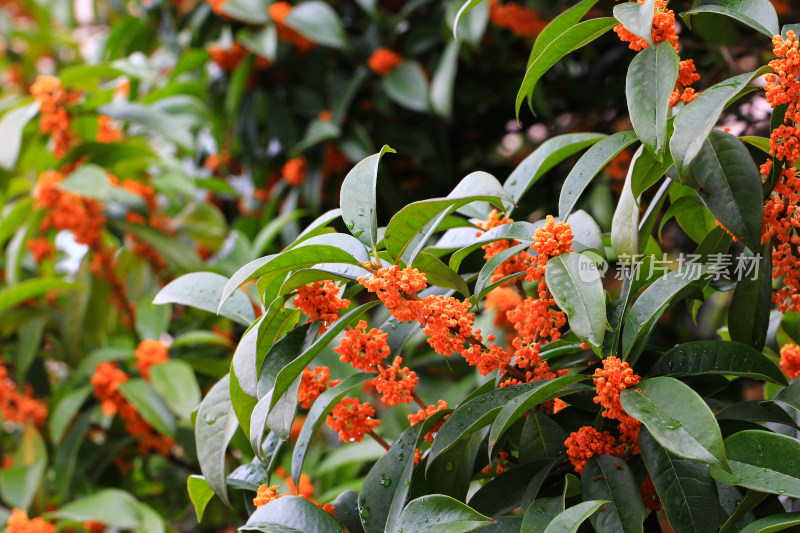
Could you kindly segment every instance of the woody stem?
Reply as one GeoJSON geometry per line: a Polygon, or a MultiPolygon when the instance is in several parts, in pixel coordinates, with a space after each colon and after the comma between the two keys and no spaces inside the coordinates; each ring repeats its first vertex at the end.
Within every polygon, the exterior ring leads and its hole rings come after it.
{"type": "Polygon", "coordinates": [[[373,431],[371,431],[367,434],[372,438],[379,444],[387,451],[391,448],[388,442],[378,435],[373,431]]]}

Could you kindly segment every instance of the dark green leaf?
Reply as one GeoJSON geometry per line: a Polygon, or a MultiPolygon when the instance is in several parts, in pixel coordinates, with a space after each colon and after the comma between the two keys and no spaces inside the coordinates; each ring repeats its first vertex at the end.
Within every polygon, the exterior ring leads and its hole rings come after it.
{"type": "Polygon", "coordinates": [[[769,0],[695,0],[691,10],[681,14],[681,16],[691,28],[691,17],[701,13],[716,13],[730,17],[752,28],[770,38],[780,33],[778,17],[774,7],[769,0]]]}
{"type": "Polygon", "coordinates": [[[377,239],[376,185],[377,181],[378,167],[381,157],[386,153],[396,153],[390,146],[384,145],[378,153],[371,155],[357,163],[347,175],[341,187],[340,202],[343,220],[353,235],[366,245],[376,250],[377,239]]]}
{"type": "Polygon", "coordinates": [[[593,514],[590,519],[597,533],[614,532],[643,532],[644,510],[640,493],[640,488],[635,479],[632,472],[625,462],[615,457],[607,455],[599,455],[589,459],[583,471],[581,479],[582,495],[585,500],[596,499],[604,499],[609,501],[604,507],[604,512],[593,514]]]}
{"type": "Polygon", "coordinates": [[[484,527],[492,523],[492,519],[479,513],[462,503],[448,496],[436,494],[418,498],[410,502],[405,508],[399,518],[398,525],[390,533],[400,533],[406,531],[434,533],[464,533],[484,527]]]}
{"type": "Polygon", "coordinates": [[[321,0],[308,0],[293,6],[285,18],[285,24],[293,29],[309,40],[318,44],[339,49],[347,48],[347,36],[340,17],[331,5],[321,0]]]}
{"type": "Polygon", "coordinates": [[[525,421],[520,438],[519,451],[519,457],[521,462],[544,458],[553,458],[558,456],[564,448],[564,442],[569,435],[550,417],[537,410],[532,410],[525,421]]]}
{"type": "Polygon", "coordinates": [[[162,433],[173,436],[175,431],[175,420],[174,416],[150,384],[142,379],[131,379],[119,385],[119,391],[122,395],[153,428],[162,433]]]}
{"type": "Polygon", "coordinates": [[[240,531],[259,531],[267,533],[344,533],[342,527],[334,517],[307,499],[296,496],[288,495],[272,501],[258,509],[250,516],[246,524],[240,528],[240,531]]]}
{"type": "Polygon", "coordinates": [[[597,501],[593,500],[583,502],[559,513],[547,526],[543,533],[576,533],[580,525],[608,501],[597,501]]]}
{"type": "Polygon", "coordinates": [[[753,270],[742,269],[728,309],[728,330],[732,340],[744,343],[760,351],[764,348],[769,326],[769,313],[772,302],[772,260],[771,243],[766,243],[761,251],[760,259],[756,261],[754,257],[749,256],[747,266],[753,270]]]}
{"type": "Polygon", "coordinates": [[[772,533],[784,530],[794,526],[800,525],[800,513],[794,512],[769,516],[758,520],[749,524],[742,529],[739,533],[772,533]]]}
{"type": "Polygon", "coordinates": [[[603,288],[600,272],[592,259],[579,253],[569,253],[557,256],[548,261],[546,276],[547,285],[559,308],[566,313],[571,330],[582,340],[594,347],[598,351],[602,347],[606,324],[605,292],[603,288]]]}

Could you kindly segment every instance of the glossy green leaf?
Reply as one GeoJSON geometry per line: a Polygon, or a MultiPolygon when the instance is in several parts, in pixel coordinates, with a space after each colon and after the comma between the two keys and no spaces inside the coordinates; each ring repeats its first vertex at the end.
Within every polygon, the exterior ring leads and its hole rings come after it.
{"type": "Polygon", "coordinates": [[[795,512],[793,513],[787,513],[769,516],[752,522],[743,528],[739,533],[773,533],[787,529],[796,526],[800,525],[800,513],[795,512]]]}
{"type": "Polygon", "coordinates": [[[119,387],[119,391],[122,395],[151,426],[161,433],[174,436],[175,428],[175,420],[174,416],[167,407],[162,399],[156,393],[152,385],[142,379],[132,379],[122,383],[119,387]]]}
{"type": "Polygon", "coordinates": [[[541,55],[544,50],[557,38],[565,32],[577,24],[583,17],[597,2],[597,0],[582,0],[577,4],[562,12],[545,26],[536,39],[529,58],[528,66],[541,55]]]}
{"type": "Polygon", "coordinates": [[[52,440],[56,445],[60,442],[73,419],[87,399],[92,393],[94,387],[89,384],[70,391],[60,398],[50,414],[49,419],[49,432],[52,440]]]}
{"type": "Polygon", "coordinates": [[[33,424],[26,424],[18,437],[17,448],[11,459],[11,465],[0,470],[0,495],[5,503],[13,507],[27,511],[31,505],[38,490],[43,480],[48,463],[48,454],[46,445],[41,435],[33,424]]]}
{"type": "Polygon", "coordinates": [[[452,102],[454,90],[454,84],[458,67],[458,62],[459,44],[457,39],[449,42],[446,46],[432,78],[430,90],[430,102],[432,110],[438,115],[446,119],[450,118],[452,114],[452,102]]]}
{"type": "Polygon", "coordinates": [[[22,301],[32,298],[54,291],[60,291],[70,289],[77,288],[76,284],[67,282],[58,278],[52,278],[44,277],[27,280],[13,285],[4,287],[0,292],[0,313],[10,309],[22,301]]]}
{"type": "Polygon", "coordinates": [[[324,422],[326,417],[341,399],[356,387],[373,377],[365,372],[349,376],[338,385],[323,392],[314,402],[306,417],[292,453],[292,476],[297,487],[298,486],[304,460],[309,447],[316,433],[324,422]]]}
{"type": "Polygon", "coordinates": [[[628,31],[641,38],[650,45],[653,45],[652,36],[652,32],[653,20],[655,12],[655,0],[646,0],[642,3],[625,3],[614,6],[613,12],[615,18],[621,22],[628,31]]]}
{"type": "Polygon", "coordinates": [[[549,260],[545,276],[548,288],[560,309],[566,313],[570,328],[580,339],[599,350],[603,343],[606,324],[606,314],[605,295],[600,272],[592,259],[579,253],[570,253],[557,256],[549,260]]]}
{"type": "Polygon", "coordinates": [[[800,441],[794,438],[766,431],[754,430],[745,430],[733,434],[724,441],[731,473],[712,465],[711,475],[721,483],[740,486],[762,492],[788,496],[794,498],[800,497],[800,441]]]}
{"type": "Polygon", "coordinates": [[[346,225],[353,235],[363,243],[375,250],[378,238],[377,232],[376,187],[379,162],[385,153],[396,153],[390,146],[384,145],[378,153],[371,155],[357,163],[347,175],[341,187],[340,202],[342,217],[346,225]]]}
{"type": "Polygon", "coordinates": [[[212,387],[201,403],[197,414],[195,430],[195,438],[197,445],[197,455],[201,471],[207,483],[223,502],[229,504],[225,471],[225,459],[227,447],[238,425],[231,403],[229,382],[230,376],[226,375],[212,387]]]}
{"type": "Polygon", "coordinates": [[[644,154],[644,149],[641,145],[632,158],[620,196],[613,216],[610,237],[612,247],[618,256],[623,255],[633,256],[639,252],[639,228],[640,208],[637,200],[632,191],[632,177],[636,162],[644,154]]]}
{"type": "Polygon", "coordinates": [[[130,529],[138,526],[141,519],[139,504],[136,499],[127,492],[117,489],[103,489],[93,494],[65,504],[49,514],[54,517],[77,522],[97,521],[108,526],[123,529],[130,529]]]}
{"type": "MultiPolygon", "coordinates": [[[[501,240],[505,240],[532,241],[536,228],[542,224],[532,224],[528,222],[520,221],[501,225],[494,228],[486,232],[482,232],[480,236],[469,239],[475,241],[466,246],[459,249],[451,255],[449,262],[449,268],[457,272],[461,264],[464,259],[479,248],[485,245],[501,240]]],[[[471,235],[474,231],[469,229],[471,235]]]]}
{"type": "Polygon", "coordinates": [[[742,74],[728,79],[702,91],[697,98],[685,106],[674,119],[674,130],[670,142],[670,150],[680,176],[684,176],[688,170],[689,166],[700,152],[707,137],[717,123],[722,112],[729,102],[737,96],[755,77],[764,73],[759,71],[742,74]]]}
{"type": "Polygon", "coordinates": [[[608,501],[598,501],[593,500],[583,502],[567,509],[558,514],[547,526],[543,533],[576,533],[582,523],[604,505],[608,501]]]}
{"type": "Polygon", "coordinates": [[[312,324],[307,323],[294,328],[272,344],[264,357],[258,372],[257,396],[260,400],[273,389],[278,373],[301,353],[306,346],[310,345],[319,330],[318,325],[312,328],[312,324]]]}
{"type": "Polygon", "coordinates": [[[344,533],[342,527],[334,517],[307,499],[296,496],[289,495],[274,500],[258,509],[250,516],[246,524],[240,528],[240,531],[259,531],[267,533],[344,533]]]}
{"type": "Polygon", "coordinates": [[[769,0],[695,0],[691,10],[681,14],[681,16],[691,28],[691,17],[701,13],[714,13],[724,15],[734,19],[756,30],[769,38],[780,33],[778,17],[774,7],[769,0]]]}
{"type": "Polygon", "coordinates": [[[542,458],[553,458],[558,456],[564,448],[564,442],[569,435],[550,417],[537,410],[533,410],[529,414],[524,424],[520,438],[519,455],[521,462],[529,461],[542,458]]]}
{"type": "Polygon", "coordinates": [[[429,284],[439,287],[452,289],[456,290],[465,297],[470,297],[470,292],[465,280],[434,255],[426,252],[422,252],[416,256],[413,266],[425,274],[429,284]]]}
{"type": "Polygon", "coordinates": [[[705,464],[677,457],[666,450],[654,440],[645,427],[640,432],[639,442],[642,458],[661,502],[662,507],[675,533],[714,533],[718,527],[718,507],[717,487],[709,472],[709,467],[705,464]]]}
{"type": "Polygon", "coordinates": [[[171,114],[164,109],[160,109],[155,105],[147,105],[136,102],[118,101],[111,104],[104,105],[97,109],[99,113],[115,119],[133,122],[144,126],[173,142],[182,148],[191,150],[194,143],[194,137],[191,131],[191,121],[184,115],[171,114]]]}
{"type": "Polygon", "coordinates": [[[10,171],[15,167],[22,144],[22,139],[24,128],[33,117],[35,117],[39,109],[39,101],[13,109],[5,113],[0,121],[0,138],[4,139],[0,147],[0,167],[10,171]]]}
{"type": "Polygon", "coordinates": [[[155,305],[170,303],[187,305],[211,312],[219,314],[246,326],[250,324],[255,318],[253,307],[248,297],[243,293],[237,293],[220,306],[220,297],[228,280],[223,275],[207,272],[198,272],[184,275],[166,285],[156,296],[153,301],[155,305]]]}
{"type": "Polygon", "coordinates": [[[626,413],[642,422],[654,438],[664,448],[681,457],[717,466],[722,469],[728,469],[725,451],[719,427],[715,418],[705,401],[687,385],[673,378],[667,377],[656,377],[643,380],[637,386],[622,391],[621,395],[622,405],[626,413]]]}
{"type": "Polygon", "coordinates": [[[428,102],[429,88],[428,80],[422,67],[417,61],[405,60],[393,69],[382,79],[382,86],[387,95],[397,104],[413,111],[423,112],[428,111],[430,107],[428,102]]]}
{"type": "Polygon", "coordinates": [[[761,251],[761,233],[763,218],[763,207],[761,187],[761,179],[758,168],[743,143],[734,136],[722,131],[716,130],[711,133],[691,165],[689,174],[702,189],[698,194],[710,211],[723,225],[729,231],[753,251],[761,251]]]}
{"type": "Polygon", "coordinates": [[[514,169],[505,182],[503,186],[511,196],[515,205],[521,198],[546,172],[572,155],[597,143],[606,139],[606,135],[594,133],[571,133],[558,136],[547,140],[529,155],[514,169]]]}
{"type": "Polygon", "coordinates": [[[293,6],[284,19],[284,23],[309,40],[318,44],[339,49],[347,48],[347,36],[340,18],[335,9],[329,3],[319,0],[307,0],[293,6]]]}
{"type": "Polygon", "coordinates": [[[553,520],[557,515],[565,510],[564,503],[564,499],[560,496],[553,496],[535,499],[528,507],[523,516],[523,521],[521,526],[520,533],[537,533],[544,530],[553,520]]]}
{"type": "Polygon", "coordinates": [[[198,475],[191,475],[187,480],[187,490],[191,501],[195,510],[198,522],[202,521],[203,516],[206,506],[214,495],[214,491],[209,486],[203,477],[198,475]]]}
{"type": "MultiPolygon", "coordinates": [[[[564,219],[570,215],[581,195],[597,174],[627,147],[637,140],[636,134],[631,131],[623,131],[602,139],[591,147],[578,161],[567,176],[561,189],[559,200],[559,218],[564,219]]],[[[623,4],[627,5],[634,5],[639,6],[639,4],[623,4]]]]}
{"type": "Polygon", "coordinates": [[[427,533],[464,533],[476,530],[491,524],[492,519],[479,513],[462,503],[448,496],[436,494],[421,497],[409,502],[398,519],[398,524],[390,533],[412,532],[427,533]],[[436,520],[431,519],[436,516],[436,520]]]}
{"type": "Polygon", "coordinates": [[[671,43],[661,42],[640,51],[632,61],[628,70],[626,82],[626,95],[630,117],[633,127],[643,144],[656,158],[659,162],[663,161],[667,145],[667,121],[671,112],[670,99],[678,76],[679,66],[679,58],[671,43]]]}
{"type": "Polygon", "coordinates": [[[517,119],[519,121],[519,112],[525,99],[531,94],[540,78],[554,65],[566,55],[584,46],[604,34],[619,23],[615,19],[608,17],[606,18],[597,18],[582,22],[570,27],[553,40],[542,50],[540,55],[533,60],[527,69],[517,96],[515,107],[517,119]]]}
{"type": "Polygon", "coordinates": [[[184,361],[175,359],[150,367],[150,382],[155,390],[174,413],[184,419],[191,419],[191,413],[197,408],[202,398],[200,389],[192,367],[184,361]]]}
{"type": "Polygon", "coordinates": [[[648,375],[666,375],[676,377],[715,374],[731,376],[739,376],[786,385],[786,380],[779,368],[759,351],[742,343],[731,341],[712,340],[710,341],[696,341],[680,344],[661,355],[650,369],[648,375]]]}
{"type": "Polygon", "coordinates": [[[581,479],[582,495],[585,500],[608,500],[603,512],[593,514],[590,519],[597,533],[628,532],[643,532],[644,510],[640,494],[640,488],[631,470],[624,461],[610,455],[601,455],[590,458],[583,470],[581,479]]]}
{"type": "Polygon", "coordinates": [[[453,28],[453,35],[455,40],[458,40],[458,27],[459,23],[464,16],[478,4],[485,0],[465,0],[463,4],[459,9],[455,17],[452,28],[453,28]]]}
{"type": "Polygon", "coordinates": [[[653,155],[648,151],[642,151],[639,157],[632,163],[631,186],[632,193],[635,198],[640,198],[645,191],[658,182],[672,165],[672,155],[668,152],[665,154],[663,162],[659,163],[653,155]]]}
{"type": "Polygon", "coordinates": [[[769,313],[772,302],[772,255],[769,243],[762,248],[760,259],[756,262],[752,256],[747,269],[742,269],[728,309],[728,330],[732,340],[741,342],[762,351],[766,341],[769,324],[769,313]],[[752,267],[751,271],[747,270],[752,267]]]}

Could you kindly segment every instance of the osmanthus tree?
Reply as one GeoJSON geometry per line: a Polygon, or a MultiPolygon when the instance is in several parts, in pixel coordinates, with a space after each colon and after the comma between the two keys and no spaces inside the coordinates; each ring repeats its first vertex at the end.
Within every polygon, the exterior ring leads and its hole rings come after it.
{"type": "MultiPolygon", "coordinates": [[[[263,309],[239,341],[228,374],[207,393],[196,414],[195,435],[202,476],[191,476],[188,487],[199,516],[213,496],[252,511],[241,530],[325,532],[512,531],[780,531],[800,524],[793,500],[800,497],[800,442],[797,437],[800,384],[790,381],[800,373],[797,312],[800,305],[795,205],[800,54],[792,27],[780,28],[774,8],[768,1],[699,0],[682,17],[686,29],[725,16],[764,36],[764,53],[771,40],[775,58],[766,68],[744,73],[697,92],[698,74],[691,59],[681,58],[675,13],[661,0],[617,4],[613,16],[581,21],[596,1],[584,0],[554,19],[537,38],[516,104],[519,111],[544,73],[565,55],[613,29],[633,51],[625,90],[633,130],[609,136],[590,133],[556,139],[533,153],[502,183],[485,172],[470,173],[447,196],[409,203],[379,228],[375,201],[379,161],[394,151],[385,147],[350,170],[341,188],[340,208],[320,217],[283,251],[247,263],[226,281],[199,273],[175,280],[158,295],[156,303],[179,301],[200,290],[219,294],[219,310],[225,310],[242,286],[256,288],[263,309]],[[636,145],[609,233],[604,233],[578,203],[586,187],[618,153],[636,145]],[[729,299],[727,326],[717,338],[664,346],[655,335],[666,313],[696,316],[704,300],[729,299]],[[752,83],[766,73],[766,99],[774,109],[770,137],[739,137],[715,127],[723,111],[759,88],[752,83]],[[587,147],[564,181],[557,211],[536,222],[514,221],[516,206],[547,168],[587,147]],[[674,218],[697,243],[690,258],[662,255],[659,226],[674,218]],[[338,492],[314,497],[302,486],[334,471],[340,476],[338,492]],[[764,382],[763,396],[741,399],[741,381],[764,382]],[[327,427],[337,435],[342,447],[330,446],[327,427]],[[473,255],[483,255],[485,262],[474,269],[473,255]],[[620,286],[609,282],[615,272],[623,279],[620,286]]],[[[480,3],[468,1],[461,14],[480,3]]]]}

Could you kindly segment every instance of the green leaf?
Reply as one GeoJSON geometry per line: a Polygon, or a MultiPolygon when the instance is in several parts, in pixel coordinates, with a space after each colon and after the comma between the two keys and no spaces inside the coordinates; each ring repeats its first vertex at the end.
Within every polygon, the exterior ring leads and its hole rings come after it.
{"type": "Polygon", "coordinates": [[[722,131],[716,130],[711,133],[689,169],[689,174],[703,190],[698,193],[703,202],[724,227],[753,251],[761,251],[761,232],[763,220],[763,205],[759,170],[743,143],[734,136],[722,131]]]}
{"type": "Polygon", "coordinates": [[[645,0],[642,4],[632,3],[618,4],[613,8],[614,17],[621,22],[628,31],[645,40],[649,45],[653,45],[652,38],[652,28],[655,11],[655,0],[645,0]]]}
{"type": "Polygon", "coordinates": [[[230,394],[229,373],[213,386],[201,403],[197,414],[195,430],[195,440],[197,444],[197,455],[201,471],[208,485],[226,504],[230,505],[227,492],[227,483],[225,473],[225,459],[227,447],[237,428],[237,420],[232,408],[230,394]]]}
{"type": "Polygon", "coordinates": [[[553,458],[558,456],[564,448],[564,442],[569,435],[550,417],[537,410],[532,410],[525,421],[520,438],[519,453],[520,461],[522,462],[545,458],[553,458]]]}
{"type": "Polygon", "coordinates": [[[675,533],[713,533],[718,529],[719,509],[716,484],[710,475],[708,465],[680,458],[667,451],[656,442],[644,427],[640,432],[639,441],[641,456],[657,492],[662,506],[672,528],[675,533]]]}
{"type": "Polygon", "coordinates": [[[566,55],[586,45],[605,33],[618,24],[615,18],[605,17],[582,22],[570,27],[549,43],[533,61],[528,67],[516,99],[515,107],[517,120],[519,121],[519,112],[526,97],[531,94],[540,78],[554,65],[566,55]]]}
{"type": "Polygon", "coordinates": [[[198,522],[201,522],[206,506],[214,495],[214,492],[202,476],[196,475],[191,475],[187,480],[187,489],[191,501],[195,510],[198,522]]]}
{"type": "Polygon", "coordinates": [[[357,163],[347,175],[342,183],[340,197],[341,215],[346,225],[353,235],[363,243],[375,250],[378,241],[377,230],[376,187],[379,161],[385,153],[396,153],[396,151],[385,144],[378,153],[371,155],[357,163]]]}
{"type": "Polygon", "coordinates": [[[429,110],[428,96],[429,92],[429,84],[424,71],[418,61],[404,60],[383,78],[381,84],[387,95],[397,104],[413,111],[424,112],[429,110]]]}
{"type": "MultiPolygon", "coordinates": [[[[489,435],[489,456],[494,458],[495,448],[500,438],[511,426],[515,422],[536,406],[559,396],[565,387],[586,379],[579,375],[564,375],[553,379],[536,381],[537,385],[529,388],[514,396],[513,401],[503,405],[495,417],[493,422],[488,420],[492,425],[489,435]]],[[[474,408],[469,405],[475,400],[459,407],[453,415],[457,417],[457,423],[460,423],[463,416],[462,407],[470,414],[469,410],[474,408]]],[[[490,400],[485,403],[492,405],[490,400]]],[[[476,399],[480,403],[480,397],[476,399]]],[[[480,411],[479,405],[476,410],[480,411]]]]}
{"type": "Polygon", "coordinates": [[[691,17],[701,13],[716,13],[732,18],[750,27],[770,38],[781,33],[777,14],[773,5],[769,0],[695,0],[691,10],[685,12],[680,15],[691,29],[691,17]]]}
{"type": "Polygon", "coordinates": [[[752,273],[743,269],[734,291],[728,311],[728,330],[732,340],[741,342],[762,351],[766,341],[769,324],[769,313],[772,302],[772,261],[771,244],[767,243],[762,248],[760,258],[757,263],[751,255],[751,264],[755,266],[752,273]]]}
{"type": "Polygon", "coordinates": [[[769,516],[752,522],[743,528],[739,533],[772,533],[784,530],[794,526],[800,525],[800,513],[795,512],[793,513],[786,513],[769,516]]]}
{"type": "Polygon", "coordinates": [[[588,518],[592,515],[602,506],[609,502],[605,501],[597,501],[593,500],[583,502],[567,509],[557,515],[547,526],[543,533],[576,533],[580,525],[588,518]]]}
{"type": "Polygon", "coordinates": [[[299,486],[299,480],[307,451],[316,433],[322,425],[326,417],[344,396],[367,380],[373,378],[370,374],[360,373],[352,375],[345,379],[338,385],[323,392],[314,402],[305,419],[292,454],[292,476],[296,485],[299,486]]]}
{"type": "Polygon", "coordinates": [[[786,404],[797,411],[800,411],[800,380],[793,380],[790,385],[781,389],[772,399],[786,404]]]}
{"type": "Polygon", "coordinates": [[[757,491],[787,496],[793,498],[800,497],[800,441],[794,438],[766,431],[754,430],[745,430],[733,434],[725,440],[725,448],[731,472],[727,472],[716,466],[712,466],[711,475],[723,484],[741,486],[757,491]]]}
{"type": "Polygon", "coordinates": [[[344,328],[352,323],[367,311],[377,305],[378,301],[372,301],[364,304],[347,312],[343,315],[322,335],[309,347],[282,369],[277,375],[272,395],[270,409],[274,408],[279,398],[285,394],[289,387],[321,350],[327,346],[344,328]]]}
{"type": "Polygon", "coordinates": [[[227,317],[236,322],[247,326],[255,320],[253,307],[249,299],[243,292],[234,294],[232,298],[220,304],[221,295],[228,281],[225,277],[218,274],[207,272],[195,272],[197,273],[186,274],[167,284],[154,298],[153,303],[157,305],[171,303],[191,306],[227,317]]]}
{"type": "Polygon", "coordinates": [[[494,520],[479,513],[462,503],[448,496],[437,494],[421,497],[409,502],[401,514],[396,527],[390,533],[399,533],[406,531],[433,533],[466,533],[490,525],[494,520]],[[435,522],[431,517],[437,517],[435,522]]]}
{"type": "MultiPolygon", "coordinates": [[[[476,242],[471,242],[468,246],[462,247],[452,254],[449,261],[449,268],[457,272],[462,262],[462,261],[474,251],[483,246],[501,240],[517,240],[531,243],[536,230],[541,224],[532,224],[528,222],[519,221],[501,225],[481,234],[481,235],[470,240],[476,242]]],[[[468,230],[472,235],[472,229],[468,230]]]]}
{"type": "Polygon", "coordinates": [[[172,411],[183,419],[190,419],[192,413],[202,400],[201,392],[192,367],[184,361],[178,360],[171,360],[154,366],[150,370],[150,381],[153,387],[172,411]]]}
{"type": "Polygon", "coordinates": [[[426,274],[427,282],[432,285],[439,287],[454,289],[461,293],[465,297],[470,297],[470,292],[465,280],[435,256],[426,252],[421,252],[414,260],[413,266],[422,272],[426,274]]]}
{"type": "Polygon", "coordinates": [[[663,163],[659,163],[653,155],[648,151],[642,151],[639,157],[632,163],[631,186],[633,196],[638,199],[645,191],[656,183],[667,171],[672,165],[672,156],[668,151],[665,155],[663,163]]]}
{"type": "Polygon", "coordinates": [[[0,291],[0,313],[12,308],[17,304],[25,300],[36,297],[49,292],[77,288],[76,284],[67,282],[58,278],[35,278],[12,285],[6,287],[0,291]]]}
{"type": "Polygon", "coordinates": [[[342,527],[334,517],[307,499],[296,496],[287,495],[277,499],[256,510],[249,518],[246,524],[240,528],[240,531],[259,531],[267,533],[344,533],[342,527]]]}
{"type": "Polygon", "coordinates": [[[484,0],[466,0],[460,8],[456,14],[452,27],[453,27],[453,32],[454,40],[458,40],[457,32],[459,23],[462,17],[466,15],[471,9],[484,0]]]}
{"type": "Polygon", "coordinates": [[[520,533],[537,533],[544,530],[553,520],[557,515],[565,510],[564,503],[564,499],[560,496],[554,496],[535,499],[528,507],[524,514],[520,533]]]}
{"type": "MultiPolygon", "coordinates": [[[[564,219],[568,217],[574,208],[580,196],[597,174],[625,149],[638,139],[633,131],[623,131],[602,139],[589,149],[578,161],[567,176],[561,189],[559,200],[559,218],[564,219]]],[[[624,5],[638,6],[641,4],[625,4],[624,5]]]]}
{"type": "Polygon", "coordinates": [[[119,391],[126,400],[133,405],[136,410],[144,419],[149,424],[159,432],[167,435],[174,436],[175,430],[175,420],[173,415],[151,385],[142,379],[131,379],[119,385],[119,391]]]}
{"type": "MultiPolygon", "coordinates": [[[[514,204],[518,203],[522,197],[546,172],[572,155],[582,150],[608,138],[606,135],[594,133],[571,133],[558,136],[547,140],[523,160],[512,172],[504,183],[504,188],[511,196],[514,204]]],[[[511,213],[512,208],[506,212],[511,213]]],[[[566,181],[564,187],[568,187],[566,181]]]]}
{"type": "Polygon", "coordinates": [[[681,457],[717,466],[722,469],[728,469],[725,451],[719,427],[715,418],[708,406],[699,395],[682,382],[670,377],[657,377],[644,380],[634,387],[621,392],[622,405],[626,413],[642,422],[651,434],[664,448],[681,457]]]}
{"type": "Polygon", "coordinates": [[[568,318],[570,329],[582,340],[593,346],[598,351],[602,347],[606,324],[605,292],[603,288],[600,272],[594,262],[588,257],[578,253],[569,253],[557,256],[549,260],[546,275],[547,286],[560,309],[565,312],[568,318]]]}
{"type": "Polygon", "coordinates": [[[546,25],[544,29],[540,32],[535,41],[528,62],[527,69],[534,60],[538,58],[547,47],[557,38],[565,32],[577,24],[583,17],[597,2],[597,0],[582,0],[582,1],[566,10],[561,13],[546,25]]]}
{"type": "MultiPolygon", "coordinates": [[[[358,499],[359,493],[354,490],[345,490],[334,499],[331,504],[334,508],[334,515],[349,533],[364,533],[360,520],[360,514],[358,510],[358,499]]],[[[386,450],[381,449],[382,453],[386,450]]]]}
{"type": "Polygon", "coordinates": [[[24,129],[28,122],[38,113],[40,102],[35,102],[30,104],[13,109],[4,114],[0,122],[0,137],[3,141],[0,145],[0,167],[10,171],[15,167],[22,143],[22,138],[24,129]]]}
{"type": "Polygon", "coordinates": [[[765,72],[759,71],[742,74],[728,79],[702,91],[698,97],[683,108],[674,119],[674,129],[670,142],[670,150],[680,177],[684,176],[688,170],[690,164],[700,152],[707,137],[717,123],[724,108],[756,77],[765,72]]]}
{"type": "Polygon", "coordinates": [[[584,500],[603,499],[610,501],[604,507],[604,512],[593,514],[590,519],[597,533],[614,532],[643,532],[644,509],[642,503],[639,487],[631,470],[623,460],[609,455],[599,455],[589,459],[583,471],[581,479],[582,495],[584,500]]]}
{"type": "Polygon", "coordinates": [[[193,150],[194,137],[191,131],[192,121],[185,115],[172,114],[153,105],[147,105],[135,102],[118,101],[111,104],[103,105],[98,108],[99,113],[115,119],[127,121],[143,125],[183,148],[189,150],[193,150]]]}
{"type": "MultiPolygon", "coordinates": [[[[547,472],[551,469],[552,459],[542,459],[535,461],[527,462],[506,470],[483,485],[469,498],[468,505],[477,511],[490,516],[496,516],[510,512],[524,505],[524,499],[530,485],[539,476],[546,476],[547,472]]],[[[521,527],[520,523],[514,533],[519,533],[521,527]]],[[[531,411],[532,415],[538,411],[531,411]]],[[[563,506],[559,511],[563,510],[563,506]]]]}
{"type": "Polygon", "coordinates": [[[27,511],[32,503],[42,481],[48,464],[47,448],[43,439],[33,424],[26,424],[17,443],[17,448],[12,458],[12,464],[0,471],[0,495],[5,503],[13,507],[27,511]]]}
{"type": "Polygon", "coordinates": [[[387,252],[397,261],[408,251],[411,255],[405,257],[412,263],[414,257],[420,250],[420,246],[435,228],[437,217],[446,216],[456,209],[472,202],[480,201],[489,202],[501,208],[503,201],[511,201],[510,197],[494,177],[484,172],[474,172],[463,178],[447,197],[420,201],[408,204],[392,217],[387,227],[384,238],[387,252]]]}
{"type": "Polygon", "coordinates": [[[138,336],[142,339],[159,339],[163,333],[167,331],[170,319],[171,309],[165,306],[158,306],[152,303],[153,299],[152,293],[141,298],[136,306],[135,327],[138,336]]]}
{"type": "Polygon", "coordinates": [[[117,489],[104,489],[93,494],[60,506],[58,510],[48,513],[51,516],[62,519],[77,522],[95,521],[100,522],[110,527],[124,529],[134,529],[140,524],[141,514],[138,501],[127,492],[117,489]]]}
{"type": "Polygon", "coordinates": [[[310,344],[319,331],[317,326],[312,329],[312,323],[306,323],[291,330],[271,345],[263,358],[258,374],[258,379],[256,391],[259,399],[263,398],[273,389],[278,373],[301,353],[304,348],[310,344]]]}
{"type": "Polygon", "coordinates": [[[430,99],[431,109],[438,115],[448,120],[452,114],[452,101],[455,81],[458,65],[459,42],[456,40],[448,42],[445,48],[432,79],[430,90],[430,99]]]}
{"type": "Polygon", "coordinates": [[[222,11],[223,15],[251,24],[258,25],[265,24],[270,21],[267,5],[257,0],[228,0],[222,6],[222,11]]]}
{"type": "Polygon", "coordinates": [[[422,424],[404,430],[369,471],[362,484],[358,499],[358,509],[369,509],[367,514],[361,513],[360,518],[365,533],[380,533],[395,529],[410,489],[410,482],[414,468],[415,451],[420,435],[422,424]]]}
{"type": "Polygon", "coordinates": [[[659,162],[663,161],[667,145],[667,121],[671,112],[670,99],[678,76],[679,60],[677,53],[670,42],[660,42],[639,52],[630,64],[626,81],[626,94],[630,118],[634,129],[644,145],[656,158],[659,162]]]}
{"type": "Polygon", "coordinates": [[[697,341],[680,344],[661,355],[652,366],[648,375],[666,375],[676,377],[715,374],[746,377],[762,381],[768,381],[783,385],[787,384],[786,380],[779,368],[759,351],[742,343],[731,341],[709,340],[711,341],[697,341]]]}
{"type": "Polygon", "coordinates": [[[694,282],[703,277],[707,271],[706,267],[694,269],[681,269],[670,272],[656,280],[653,284],[646,288],[630,308],[625,318],[622,334],[622,353],[631,363],[637,359],[656,323],[671,304],[687,295],[694,289],[694,282]]]}
{"type": "Polygon", "coordinates": [[[107,201],[111,193],[112,187],[107,174],[101,167],[91,164],[86,164],[81,166],[66,176],[66,177],[56,188],[85,197],[96,199],[100,201],[107,201]]]}
{"type": "Polygon", "coordinates": [[[612,246],[617,255],[625,255],[632,256],[639,253],[639,226],[640,210],[637,199],[632,193],[632,176],[637,161],[645,151],[641,145],[632,158],[619,200],[613,216],[610,237],[612,246]]]}
{"type": "Polygon", "coordinates": [[[336,11],[326,2],[319,0],[308,0],[295,5],[285,17],[285,24],[299,33],[304,37],[318,44],[338,49],[344,49],[348,47],[347,36],[340,18],[336,11]]]}
{"type": "Polygon", "coordinates": [[[54,444],[59,444],[73,419],[87,399],[92,394],[94,387],[91,385],[84,386],[70,391],[60,398],[50,414],[49,419],[49,428],[50,436],[54,444]]]}

